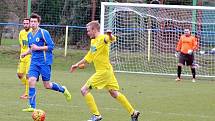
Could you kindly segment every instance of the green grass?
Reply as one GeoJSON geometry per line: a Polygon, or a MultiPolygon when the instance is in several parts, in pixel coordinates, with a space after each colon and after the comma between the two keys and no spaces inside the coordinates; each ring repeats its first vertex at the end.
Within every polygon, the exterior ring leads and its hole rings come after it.
{"type": "MultiPolygon", "coordinates": [[[[155,51],[151,51],[150,60],[149,62],[147,52],[123,52],[115,51],[115,53],[113,52],[111,52],[115,54],[112,54],[114,59],[112,60],[114,65],[115,69],[121,71],[130,71],[152,73],[162,73],[175,74],[175,72],[177,69],[178,57],[177,59],[173,53],[162,52],[158,53],[155,51]]],[[[198,71],[198,75],[205,75],[214,76],[215,74],[215,60],[214,55],[201,55],[198,53],[196,53],[195,56],[195,62],[200,65],[198,66],[201,67],[197,69],[198,71]]],[[[182,73],[186,74],[190,74],[190,70],[189,66],[188,68],[184,67],[182,73]]]]}
{"type": "MultiPolygon", "coordinates": [[[[141,114],[139,121],[215,121],[215,104],[214,102],[215,98],[214,94],[215,86],[215,82],[212,78],[208,79],[201,79],[197,80],[197,83],[192,83],[188,77],[179,83],[175,83],[174,78],[176,77],[147,75],[134,74],[120,73],[116,73],[116,76],[119,82],[120,88],[122,93],[125,94],[135,108],[139,110],[141,114]]],[[[80,88],[85,82],[94,72],[92,66],[90,66],[84,70],[79,70],[72,74],[68,72],[70,65],[83,57],[86,52],[78,50],[70,50],[68,55],[66,58],[62,56],[63,52],[60,50],[55,50],[55,59],[53,67],[52,80],[66,86],[72,92],[73,100],[70,104],[66,102],[62,94],[45,89],[40,81],[37,85],[37,107],[46,111],[47,115],[47,121],[85,121],[91,116],[83,98],[80,93],[80,88]]],[[[0,87],[1,91],[0,96],[0,121],[31,121],[31,113],[27,113],[20,111],[27,106],[26,105],[27,101],[20,100],[19,97],[23,92],[25,90],[16,76],[16,68],[18,60],[18,50],[10,47],[0,47],[0,87]]],[[[102,121],[130,121],[129,116],[125,110],[120,106],[116,100],[110,97],[106,90],[93,90],[92,93],[104,118],[102,121]]]]}
{"type": "Polygon", "coordinates": [[[0,44],[5,45],[18,45],[19,43],[18,38],[17,40],[15,39],[2,39],[2,43],[0,44]]]}

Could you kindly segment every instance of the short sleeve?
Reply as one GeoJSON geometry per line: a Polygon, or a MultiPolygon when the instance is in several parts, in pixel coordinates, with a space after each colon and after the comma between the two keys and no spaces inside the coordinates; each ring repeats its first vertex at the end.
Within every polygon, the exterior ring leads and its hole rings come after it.
{"type": "Polygon", "coordinates": [[[89,52],[85,55],[84,59],[89,63],[91,63],[93,59],[93,55],[92,55],[91,51],[87,51],[89,52]]]}
{"type": "Polygon", "coordinates": [[[105,33],[104,42],[107,43],[111,43],[116,41],[116,37],[113,35],[112,34],[112,39],[106,34],[105,33]]]}

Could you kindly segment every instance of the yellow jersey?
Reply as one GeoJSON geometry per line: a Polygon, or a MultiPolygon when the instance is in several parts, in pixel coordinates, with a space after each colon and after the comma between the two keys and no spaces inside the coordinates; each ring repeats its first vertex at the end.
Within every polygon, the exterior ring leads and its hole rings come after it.
{"type": "MultiPolygon", "coordinates": [[[[27,31],[24,29],[20,31],[19,36],[19,40],[20,50],[20,54],[21,54],[27,51],[29,47],[28,46],[28,40],[27,36],[30,31],[31,33],[31,29],[30,29],[27,31]]],[[[26,61],[30,60],[31,55],[28,55],[24,58],[20,58],[20,60],[28,60],[26,61]]]]}
{"type": "Polygon", "coordinates": [[[94,62],[94,66],[96,71],[110,69],[112,67],[110,63],[109,56],[109,51],[111,42],[112,42],[116,40],[116,37],[114,36],[112,36],[112,41],[109,36],[105,34],[100,34],[100,35],[95,38],[96,39],[91,39],[91,45],[90,49],[87,54],[84,58],[88,63],[94,62]]]}

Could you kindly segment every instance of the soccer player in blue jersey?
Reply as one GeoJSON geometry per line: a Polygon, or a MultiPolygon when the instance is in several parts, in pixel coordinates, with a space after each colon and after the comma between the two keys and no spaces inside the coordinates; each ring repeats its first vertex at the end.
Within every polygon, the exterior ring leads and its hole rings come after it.
{"type": "Polygon", "coordinates": [[[71,95],[65,86],[62,86],[56,83],[52,82],[50,82],[51,72],[51,66],[53,62],[53,54],[52,52],[54,48],[54,43],[48,31],[39,27],[40,21],[41,21],[41,17],[37,14],[33,13],[30,17],[30,25],[33,31],[28,34],[29,46],[29,50],[21,55],[21,57],[25,57],[27,55],[31,53],[32,54],[30,67],[29,72],[29,101],[30,107],[22,110],[25,112],[33,112],[36,108],[36,90],[35,86],[36,86],[37,79],[41,74],[43,82],[45,88],[48,89],[54,90],[63,93],[65,96],[67,101],[71,101],[71,95]]]}

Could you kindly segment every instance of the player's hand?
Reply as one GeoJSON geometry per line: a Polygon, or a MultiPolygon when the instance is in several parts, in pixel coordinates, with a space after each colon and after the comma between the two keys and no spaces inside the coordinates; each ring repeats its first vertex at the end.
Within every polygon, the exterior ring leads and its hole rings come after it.
{"type": "Polygon", "coordinates": [[[34,44],[31,45],[31,50],[35,50],[33,51],[37,50],[41,50],[38,48],[40,47],[34,44]]]}
{"type": "Polygon", "coordinates": [[[70,69],[70,71],[71,73],[75,71],[77,69],[78,65],[79,64],[74,64],[76,65],[72,65],[70,69]]]}
{"type": "Polygon", "coordinates": [[[107,30],[106,33],[110,38],[111,40],[112,38],[112,30],[107,30]]]}
{"type": "Polygon", "coordinates": [[[24,53],[23,53],[19,56],[22,58],[23,58],[28,54],[24,53]]]}
{"type": "Polygon", "coordinates": [[[188,50],[188,54],[191,55],[193,54],[193,50],[189,49],[191,50],[188,50]]]}
{"type": "Polygon", "coordinates": [[[84,69],[86,65],[83,63],[79,65],[78,68],[80,69],[84,69]]]}
{"type": "Polygon", "coordinates": [[[112,30],[107,30],[106,33],[107,35],[111,36],[112,34],[112,30]]]}
{"type": "Polygon", "coordinates": [[[111,42],[115,42],[116,40],[116,39],[112,34],[112,30],[107,30],[106,33],[109,37],[111,41],[111,42]]]}

